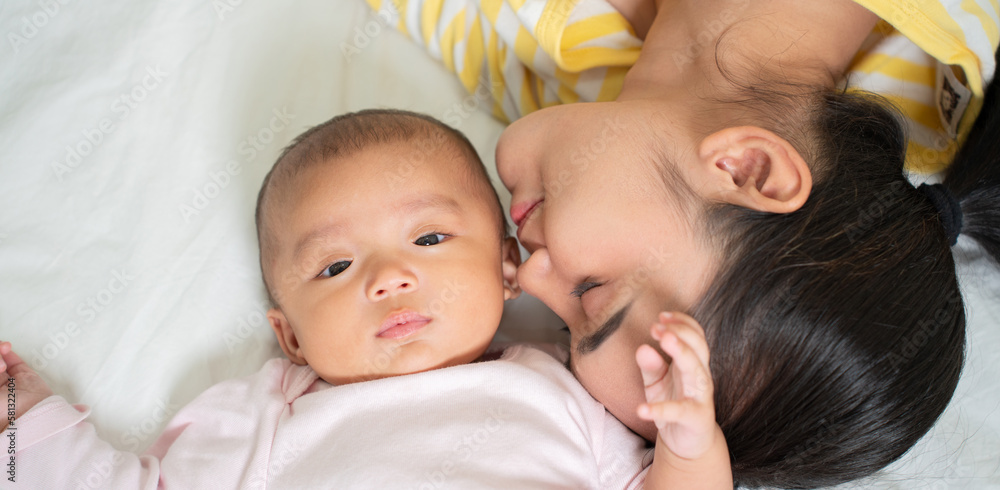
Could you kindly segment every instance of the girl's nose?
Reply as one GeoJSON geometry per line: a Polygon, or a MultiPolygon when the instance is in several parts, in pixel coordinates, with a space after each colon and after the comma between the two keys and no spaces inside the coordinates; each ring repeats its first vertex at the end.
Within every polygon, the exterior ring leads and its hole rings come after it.
{"type": "Polygon", "coordinates": [[[517,279],[523,290],[541,301],[568,325],[574,324],[580,320],[581,310],[572,303],[573,298],[569,294],[573,286],[567,282],[560,279],[553,269],[547,249],[539,247],[530,256],[517,270],[517,279]]]}

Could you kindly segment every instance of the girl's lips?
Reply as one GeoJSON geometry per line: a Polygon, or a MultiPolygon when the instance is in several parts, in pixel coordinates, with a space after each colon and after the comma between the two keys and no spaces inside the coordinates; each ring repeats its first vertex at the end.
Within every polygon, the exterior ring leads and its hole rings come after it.
{"type": "Polygon", "coordinates": [[[382,323],[376,335],[378,337],[385,338],[398,339],[406,337],[426,326],[432,320],[412,310],[406,309],[390,313],[382,323]]]}
{"type": "Polygon", "coordinates": [[[510,215],[516,227],[520,228],[522,224],[538,204],[542,202],[540,198],[539,200],[523,202],[511,206],[510,215]]]}

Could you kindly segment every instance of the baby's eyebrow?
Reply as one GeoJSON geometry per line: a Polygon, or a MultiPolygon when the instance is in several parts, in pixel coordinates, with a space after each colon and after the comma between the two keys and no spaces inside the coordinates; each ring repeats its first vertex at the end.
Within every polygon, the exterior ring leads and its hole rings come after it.
{"type": "Polygon", "coordinates": [[[299,240],[294,249],[293,259],[295,263],[301,263],[303,253],[314,243],[321,242],[328,237],[341,233],[346,226],[339,222],[335,222],[322,227],[316,230],[299,240]]]}
{"type": "Polygon", "coordinates": [[[398,206],[396,210],[409,214],[427,208],[441,208],[448,211],[457,212],[461,210],[459,203],[449,196],[438,194],[429,194],[431,195],[422,196],[406,201],[398,206]]]}

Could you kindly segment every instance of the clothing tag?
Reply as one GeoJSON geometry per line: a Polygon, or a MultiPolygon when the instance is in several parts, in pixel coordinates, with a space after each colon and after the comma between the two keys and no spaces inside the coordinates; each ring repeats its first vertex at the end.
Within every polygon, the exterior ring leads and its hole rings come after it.
{"type": "Polygon", "coordinates": [[[938,63],[936,86],[936,92],[935,96],[942,125],[951,138],[956,138],[959,124],[972,97],[971,91],[956,76],[953,68],[949,65],[938,63]]]}

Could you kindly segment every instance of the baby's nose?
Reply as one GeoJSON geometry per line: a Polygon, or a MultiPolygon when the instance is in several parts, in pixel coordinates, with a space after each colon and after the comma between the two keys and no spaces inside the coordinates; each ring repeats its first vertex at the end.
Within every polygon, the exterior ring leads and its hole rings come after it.
{"type": "Polygon", "coordinates": [[[381,300],[386,298],[415,291],[418,286],[417,278],[413,272],[402,264],[396,263],[384,264],[376,270],[367,289],[367,293],[370,300],[375,301],[381,300]]]}
{"type": "Polygon", "coordinates": [[[400,278],[391,280],[383,284],[378,284],[373,290],[371,295],[375,298],[381,298],[407,292],[413,288],[413,284],[409,281],[400,278]]]}

